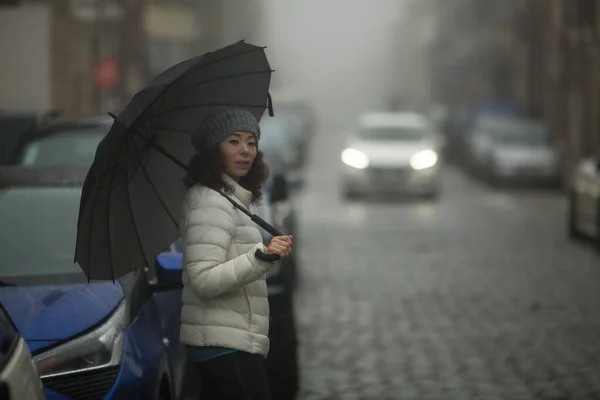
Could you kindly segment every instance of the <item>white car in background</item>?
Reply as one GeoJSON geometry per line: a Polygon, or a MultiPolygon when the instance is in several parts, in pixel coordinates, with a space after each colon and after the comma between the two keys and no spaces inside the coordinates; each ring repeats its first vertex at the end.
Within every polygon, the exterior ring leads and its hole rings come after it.
{"type": "Polygon", "coordinates": [[[359,120],[358,127],[348,140],[346,146],[341,154],[343,191],[347,198],[370,193],[400,193],[436,197],[440,189],[440,150],[443,144],[441,136],[426,117],[416,113],[394,113],[383,112],[363,114],[359,120]]]}
{"type": "Polygon", "coordinates": [[[558,185],[560,176],[560,147],[553,139],[549,131],[543,123],[532,120],[510,117],[488,117],[477,125],[468,137],[468,145],[471,162],[471,167],[476,174],[484,176],[490,183],[513,182],[542,183],[558,185]]]}
{"type": "Polygon", "coordinates": [[[568,228],[569,236],[574,239],[590,238],[595,240],[596,244],[600,247],[600,154],[581,160],[576,167],[572,177],[569,183],[568,194],[568,228]]]}

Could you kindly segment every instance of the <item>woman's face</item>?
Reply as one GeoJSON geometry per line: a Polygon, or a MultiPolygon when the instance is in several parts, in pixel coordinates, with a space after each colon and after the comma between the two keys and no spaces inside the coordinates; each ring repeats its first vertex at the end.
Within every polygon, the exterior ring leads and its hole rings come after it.
{"type": "Polygon", "coordinates": [[[224,161],[225,171],[233,179],[238,180],[247,174],[252,166],[257,154],[257,140],[253,134],[246,132],[235,132],[220,142],[219,149],[224,161]]]}

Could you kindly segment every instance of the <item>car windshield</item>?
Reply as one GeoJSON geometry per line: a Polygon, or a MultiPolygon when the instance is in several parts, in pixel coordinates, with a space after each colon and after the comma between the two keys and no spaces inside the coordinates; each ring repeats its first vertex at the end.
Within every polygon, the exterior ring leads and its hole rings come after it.
{"type": "Polygon", "coordinates": [[[389,141],[412,142],[424,140],[427,131],[423,127],[413,126],[379,126],[377,127],[365,127],[360,130],[358,134],[358,139],[369,141],[389,141]]]}
{"type": "Polygon", "coordinates": [[[285,123],[285,120],[279,119],[272,119],[261,122],[261,135],[259,147],[271,149],[275,148],[279,149],[291,144],[292,141],[288,132],[288,129],[285,123]]]}
{"type": "Polygon", "coordinates": [[[0,119],[0,164],[4,165],[8,163],[13,152],[17,145],[21,135],[29,129],[33,125],[34,121],[32,117],[10,116],[2,116],[0,119]]]}
{"type": "Polygon", "coordinates": [[[548,132],[544,127],[535,125],[507,124],[502,126],[497,126],[494,128],[489,130],[489,134],[496,143],[507,146],[544,146],[549,144],[549,136],[548,132]]]}
{"type": "Polygon", "coordinates": [[[91,165],[93,161],[98,144],[102,139],[105,133],[104,131],[97,129],[92,130],[72,131],[64,133],[52,135],[31,141],[25,148],[20,161],[20,165],[46,167],[56,165],[91,165]]]}
{"type": "Polygon", "coordinates": [[[21,284],[25,282],[39,281],[52,277],[59,282],[86,281],[85,275],[74,261],[74,257],[78,212],[81,191],[81,187],[69,187],[56,186],[52,187],[9,187],[0,191],[0,225],[4,227],[0,232],[0,282],[21,284]]]}

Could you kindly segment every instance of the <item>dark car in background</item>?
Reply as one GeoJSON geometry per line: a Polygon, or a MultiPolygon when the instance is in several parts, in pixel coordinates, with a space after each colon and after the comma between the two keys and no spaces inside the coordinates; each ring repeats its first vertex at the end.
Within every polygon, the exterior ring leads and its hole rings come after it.
{"type": "Polygon", "coordinates": [[[38,112],[10,111],[0,109],[0,165],[7,165],[21,144],[27,141],[48,123],[57,118],[61,113],[57,111],[38,112]]]}
{"type": "Polygon", "coordinates": [[[77,165],[89,167],[94,159],[96,149],[98,144],[109,130],[113,121],[109,116],[101,116],[75,119],[53,120],[28,135],[18,143],[9,161],[10,165],[45,167],[60,165],[77,165]]]}
{"type": "Polygon", "coordinates": [[[468,167],[468,137],[482,120],[488,117],[519,117],[524,115],[523,110],[517,105],[510,102],[494,100],[484,100],[473,104],[463,105],[455,108],[449,114],[446,123],[446,132],[447,140],[446,153],[450,159],[462,166],[465,161],[468,167]]]}
{"type": "Polygon", "coordinates": [[[491,183],[512,183],[541,184],[557,186],[560,181],[560,165],[561,148],[560,143],[553,138],[549,129],[539,121],[525,118],[489,116],[480,119],[466,139],[466,146],[470,172],[477,176],[482,176],[491,183]]]}
{"type": "Polygon", "coordinates": [[[289,89],[277,89],[270,91],[275,105],[275,116],[294,116],[298,119],[304,140],[303,146],[307,149],[310,142],[314,137],[318,128],[318,121],[317,114],[310,102],[299,94],[288,88],[289,89]]]}
{"type": "Polygon", "coordinates": [[[301,127],[296,117],[292,116],[278,116],[276,117],[266,118],[261,121],[261,140],[259,145],[261,150],[267,155],[277,155],[278,159],[277,163],[279,172],[283,175],[292,188],[299,189],[303,187],[306,177],[306,171],[305,166],[302,160],[302,138],[301,127]]]}
{"type": "Polygon", "coordinates": [[[276,145],[290,167],[285,177],[291,186],[298,189],[305,183],[307,162],[310,156],[310,148],[318,128],[318,121],[317,114],[309,101],[289,88],[273,90],[271,94],[274,102],[275,117],[261,119],[261,127],[268,132],[261,139],[265,145],[276,145]]]}

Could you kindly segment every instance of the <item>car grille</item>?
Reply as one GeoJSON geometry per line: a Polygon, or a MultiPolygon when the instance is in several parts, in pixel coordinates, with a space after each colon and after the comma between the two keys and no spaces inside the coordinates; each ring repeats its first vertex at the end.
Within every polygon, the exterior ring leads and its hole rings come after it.
{"type": "Polygon", "coordinates": [[[394,181],[401,182],[408,177],[411,172],[410,168],[383,168],[377,167],[375,168],[369,168],[369,173],[371,178],[377,180],[391,182],[389,181],[394,181]]]}
{"type": "Polygon", "coordinates": [[[104,368],[64,375],[45,378],[42,379],[45,387],[62,394],[75,400],[102,400],[110,390],[114,383],[119,372],[119,366],[112,366],[104,368]]]}

